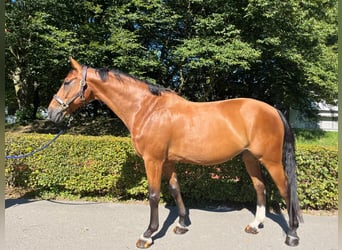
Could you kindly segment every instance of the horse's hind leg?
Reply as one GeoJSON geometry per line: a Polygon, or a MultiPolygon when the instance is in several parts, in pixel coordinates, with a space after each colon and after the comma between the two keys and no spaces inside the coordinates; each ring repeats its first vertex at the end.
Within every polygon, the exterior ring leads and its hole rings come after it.
{"type": "Polygon", "coordinates": [[[271,176],[278,189],[280,194],[285,201],[287,206],[289,217],[289,230],[287,233],[287,235],[285,243],[290,246],[297,246],[299,243],[299,238],[297,234],[297,229],[299,225],[299,222],[297,216],[294,216],[295,212],[292,207],[291,204],[290,200],[291,198],[290,194],[288,181],[285,174],[282,163],[275,164],[273,161],[268,161],[264,159],[262,162],[267,169],[271,176]]]}
{"type": "Polygon", "coordinates": [[[186,215],[186,211],[182,198],[180,190],[180,187],[178,182],[174,164],[173,162],[168,162],[164,164],[164,166],[163,171],[164,175],[167,179],[169,184],[169,189],[171,194],[175,201],[178,208],[179,220],[175,228],[174,227],[174,232],[177,234],[183,234],[187,232],[188,230],[185,223],[186,215]]]}
{"type": "Polygon", "coordinates": [[[254,187],[256,191],[257,199],[257,204],[255,217],[254,221],[249,224],[244,230],[248,233],[256,234],[259,232],[259,228],[263,227],[263,222],[266,216],[266,192],[264,180],[262,175],[261,168],[259,162],[248,150],[242,153],[242,158],[245,164],[247,171],[251,178],[254,187]]]}

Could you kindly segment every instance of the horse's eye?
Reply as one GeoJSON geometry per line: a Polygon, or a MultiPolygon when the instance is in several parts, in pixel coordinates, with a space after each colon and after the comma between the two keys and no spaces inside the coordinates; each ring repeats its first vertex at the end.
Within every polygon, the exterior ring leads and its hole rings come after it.
{"type": "Polygon", "coordinates": [[[73,82],[71,81],[64,81],[63,85],[64,84],[66,86],[71,84],[73,82]]]}
{"type": "Polygon", "coordinates": [[[63,82],[63,87],[64,91],[69,91],[71,87],[73,82],[75,81],[72,80],[68,80],[63,82]]]}

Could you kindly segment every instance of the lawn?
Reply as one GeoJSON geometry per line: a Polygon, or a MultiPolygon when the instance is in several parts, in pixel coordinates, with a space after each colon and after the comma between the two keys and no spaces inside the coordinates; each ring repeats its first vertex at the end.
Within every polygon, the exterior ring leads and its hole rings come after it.
{"type": "Polygon", "coordinates": [[[296,139],[297,144],[317,145],[324,146],[329,146],[336,147],[337,149],[338,143],[338,132],[325,131],[319,130],[296,129],[294,131],[296,139]]]}

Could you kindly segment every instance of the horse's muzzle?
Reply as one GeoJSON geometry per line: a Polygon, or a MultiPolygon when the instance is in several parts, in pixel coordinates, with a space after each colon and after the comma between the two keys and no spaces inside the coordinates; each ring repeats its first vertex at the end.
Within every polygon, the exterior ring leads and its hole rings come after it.
{"type": "Polygon", "coordinates": [[[49,120],[50,120],[56,123],[61,123],[63,120],[65,116],[65,112],[60,108],[59,107],[57,108],[53,108],[55,109],[49,108],[48,111],[48,116],[49,120]]]}

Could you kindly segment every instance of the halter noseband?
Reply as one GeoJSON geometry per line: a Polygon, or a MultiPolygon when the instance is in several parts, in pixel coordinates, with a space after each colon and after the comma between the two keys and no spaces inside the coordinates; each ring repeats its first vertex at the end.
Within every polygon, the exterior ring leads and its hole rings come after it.
{"type": "Polygon", "coordinates": [[[53,97],[58,103],[61,107],[63,112],[64,111],[68,109],[70,104],[72,103],[79,97],[82,102],[85,102],[85,98],[84,93],[85,90],[87,85],[86,81],[87,71],[87,67],[85,66],[83,66],[82,71],[82,78],[80,81],[80,89],[78,93],[72,98],[69,101],[65,102],[59,97],[56,95],[53,96],[53,97]]]}

